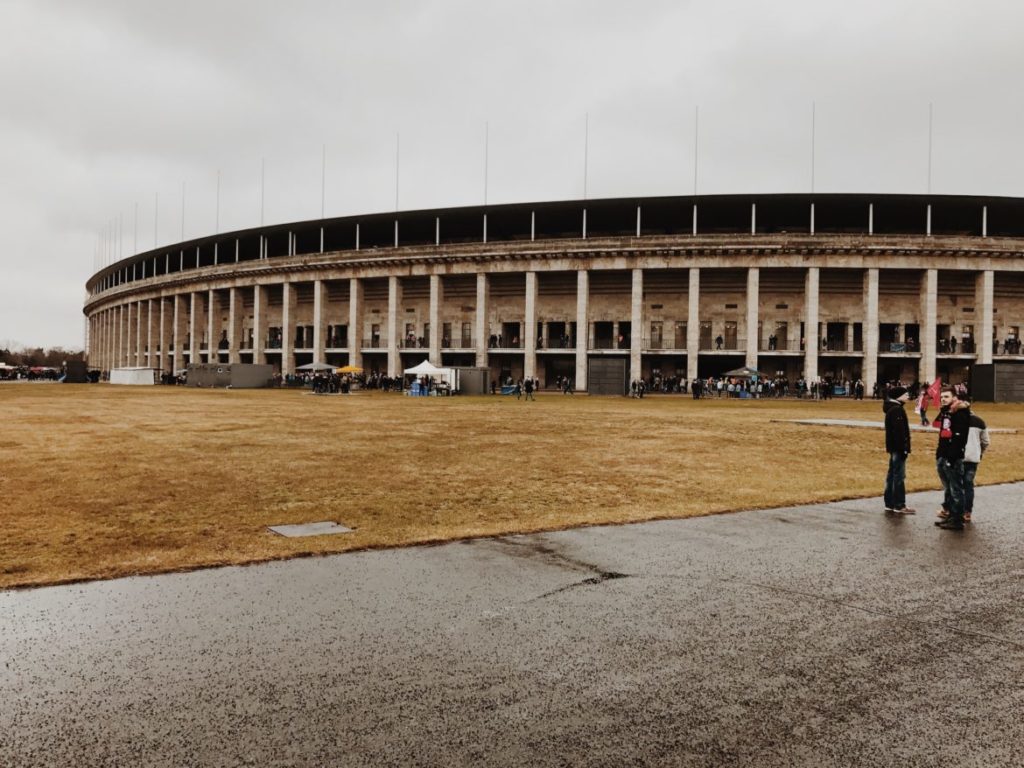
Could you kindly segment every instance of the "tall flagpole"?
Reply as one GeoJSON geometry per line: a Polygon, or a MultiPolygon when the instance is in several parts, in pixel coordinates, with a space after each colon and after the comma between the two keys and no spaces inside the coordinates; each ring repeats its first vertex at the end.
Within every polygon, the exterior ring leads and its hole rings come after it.
{"type": "Polygon", "coordinates": [[[399,211],[399,193],[400,171],[400,133],[396,132],[395,177],[395,211],[399,211]]]}
{"type": "Polygon", "coordinates": [[[220,169],[217,170],[216,187],[215,223],[215,234],[219,234],[219,221],[220,199],[221,175],[220,169]]]}
{"type": "Polygon", "coordinates": [[[326,145],[324,142],[322,149],[322,173],[321,196],[321,220],[325,219],[325,196],[326,174],[326,145]]]}
{"type": "Polygon", "coordinates": [[[484,165],[484,193],[483,197],[484,205],[486,206],[488,202],[488,182],[489,160],[489,122],[485,122],[485,142],[484,165]]]}
{"type": "Polygon", "coordinates": [[[696,197],[698,189],[698,151],[699,129],[699,105],[695,106],[694,151],[694,160],[693,195],[696,197]]]}
{"type": "Polygon", "coordinates": [[[815,190],[815,151],[816,129],[816,104],[812,100],[811,142],[811,182],[810,186],[812,195],[815,190]]]}
{"type": "Polygon", "coordinates": [[[134,207],[134,253],[138,253],[138,203],[136,200],[134,207]]]}
{"type": "Polygon", "coordinates": [[[158,230],[159,208],[159,193],[156,191],[154,199],[154,242],[153,246],[155,250],[158,243],[158,230]]]}
{"type": "Polygon", "coordinates": [[[928,137],[928,154],[927,177],[927,193],[930,194],[932,185],[932,161],[933,139],[933,105],[930,101],[929,106],[928,137]]]}
{"type": "Polygon", "coordinates": [[[264,223],[265,205],[265,158],[261,158],[261,191],[260,214],[260,224],[262,228],[264,223]]]}
{"type": "Polygon", "coordinates": [[[589,140],[589,113],[585,113],[585,120],[584,153],[583,194],[583,199],[587,200],[588,174],[588,162],[589,140]]]}

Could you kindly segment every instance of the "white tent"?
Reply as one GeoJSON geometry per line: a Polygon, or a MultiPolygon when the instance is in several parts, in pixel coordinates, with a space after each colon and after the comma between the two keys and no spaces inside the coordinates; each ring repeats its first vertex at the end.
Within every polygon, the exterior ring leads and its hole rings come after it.
{"type": "Polygon", "coordinates": [[[455,370],[448,368],[440,368],[433,365],[427,360],[413,367],[404,370],[404,374],[408,375],[423,376],[428,376],[442,380],[448,383],[449,387],[454,389],[455,385],[455,370]]]}
{"type": "Polygon", "coordinates": [[[138,367],[127,367],[125,368],[117,368],[111,369],[109,377],[109,383],[113,384],[134,385],[155,385],[157,372],[154,368],[138,367]]]}

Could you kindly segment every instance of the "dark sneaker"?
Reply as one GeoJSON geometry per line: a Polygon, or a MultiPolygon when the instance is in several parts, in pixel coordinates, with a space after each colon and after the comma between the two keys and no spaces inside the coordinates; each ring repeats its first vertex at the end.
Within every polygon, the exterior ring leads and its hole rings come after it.
{"type": "Polygon", "coordinates": [[[935,521],[936,526],[941,529],[946,530],[962,531],[964,528],[964,524],[949,520],[935,521]]]}
{"type": "Polygon", "coordinates": [[[912,515],[916,514],[916,510],[906,507],[904,507],[893,511],[897,514],[902,515],[912,515]]]}

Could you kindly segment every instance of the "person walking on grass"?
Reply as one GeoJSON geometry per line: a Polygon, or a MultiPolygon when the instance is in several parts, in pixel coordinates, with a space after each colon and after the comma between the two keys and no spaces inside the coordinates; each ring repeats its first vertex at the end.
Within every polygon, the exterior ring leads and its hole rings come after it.
{"type": "Polygon", "coordinates": [[[534,379],[527,377],[524,383],[525,396],[525,400],[535,400],[534,394],[534,379]]]}
{"type": "Polygon", "coordinates": [[[941,406],[936,423],[940,433],[936,453],[936,463],[938,475],[946,492],[944,507],[949,515],[943,519],[936,521],[935,525],[946,530],[962,531],[964,527],[965,499],[964,472],[964,463],[965,451],[969,435],[971,416],[969,404],[958,399],[953,388],[949,386],[941,388],[940,399],[941,406]]]}
{"type": "Polygon", "coordinates": [[[929,426],[930,423],[927,417],[927,408],[930,398],[927,388],[921,385],[920,391],[915,410],[920,416],[922,426],[929,426]]]}
{"type": "Polygon", "coordinates": [[[885,414],[885,432],[886,450],[889,455],[889,463],[884,492],[884,510],[886,514],[896,514],[905,515],[914,514],[916,510],[906,507],[905,475],[907,458],[911,452],[911,438],[909,424],[904,405],[909,401],[909,394],[906,388],[898,386],[890,390],[889,397],[883,403],[883,410],[885,414]]]}

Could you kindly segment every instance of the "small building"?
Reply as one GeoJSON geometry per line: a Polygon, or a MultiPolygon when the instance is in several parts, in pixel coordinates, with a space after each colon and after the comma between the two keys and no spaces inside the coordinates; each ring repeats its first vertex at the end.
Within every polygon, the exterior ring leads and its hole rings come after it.
{"type": "Polygon", "coordinates": [[[268,388],[273,386],[273,369],[271,365],[234,363],[235,364],[194,364],[187,367],[186,386],[199,387],[245,389],[254,388],[268,388]]]}

